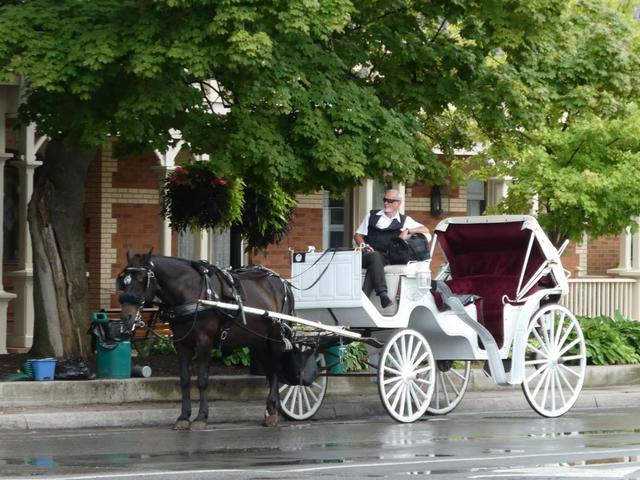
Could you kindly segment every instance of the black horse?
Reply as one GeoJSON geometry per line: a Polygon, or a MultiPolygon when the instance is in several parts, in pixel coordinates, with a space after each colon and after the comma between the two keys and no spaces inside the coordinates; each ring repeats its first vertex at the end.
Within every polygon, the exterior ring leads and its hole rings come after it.
{"type": "Polygon", "coordinates": [[[128,264],[117,278],[117,286],[122,292],[119,298],[122,309],[121,318],[127,328],[133,329],[140,321],[140,313],[144,305],[151,305],[155,298],[159,301],[161,319],[169,322],[173,333],[173,341],[179,357],[182,400],[181,412],[173,429],[203,429],[206,425],[209,411],[207,398],[208,376],[212,349],[217,346],[226,352],[245,346],[251,346],[252,362],[262,366],[270,386],[263,426],[274,426],[278,424],[280,403],[278,385],[290,329],[285,323],[258,315],[245,313],[241,308],[235,312],[197,303],[199,299],[207,299],[289,314],[293,311],[294,299],[289,284],[274,272],[262,267],[252,267],[229,271],[220,269],[210,264],[177,258],[148,254],[134,254],[128,251],[128,264]],[[192,358],[196,358],[197,372],[197,383],[200,395],[199,415],[191,422],[190,365],[192,358]]]}

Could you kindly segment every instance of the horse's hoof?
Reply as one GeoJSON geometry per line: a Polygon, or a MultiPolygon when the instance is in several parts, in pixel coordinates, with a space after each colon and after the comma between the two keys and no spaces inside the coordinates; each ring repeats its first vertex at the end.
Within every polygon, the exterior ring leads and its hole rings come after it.
{"type": "Polygon", "coordinates": [[[191,430],[196,431],[198,431],[205,430],[207,426],[207,421],[205,420],[196,420],[192,422],[190,426],[191,430]]]}
{"type": "Polygon", "coordinates": [[[173,430],[189,430],[191,426],[189,421],[187,420],[177,420],[173,427],[173,430]]]}
{"type": "Polygon", "coordinates": [[[277,413],[275,414],[269,415],[265,415],[262,425],[266,427],[274,427],[278,425],[280,421],[280,417],[277,413]]]}

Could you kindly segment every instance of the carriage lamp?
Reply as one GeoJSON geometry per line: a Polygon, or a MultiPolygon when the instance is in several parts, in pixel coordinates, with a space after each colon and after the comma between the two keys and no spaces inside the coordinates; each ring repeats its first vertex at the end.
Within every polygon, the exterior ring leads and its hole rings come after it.
{"type": "Polygon", "coordinates": [[[431,208],[431,215],[438,216],[448,213],[449,209],[449,196],[445,186],[434,185],[431,190],[430,198],[431,208]]]}

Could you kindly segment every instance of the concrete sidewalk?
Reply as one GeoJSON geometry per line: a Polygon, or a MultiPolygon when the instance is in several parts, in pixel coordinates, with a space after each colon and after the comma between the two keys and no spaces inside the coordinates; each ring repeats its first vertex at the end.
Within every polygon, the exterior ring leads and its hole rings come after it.
{"type": "MultiPolygon", "coordinates": [[[[177,378],[133,378],[124,380],[109,380],[0,383],[0,430],[107,427],[170,426],[178,416],[180,395],[177,378]]],[[[266,383],[262,377],[242,375],[212,377],[210,388],[210,424],[244,421],[261,422],[267,393],[266,383]]],[[[588,367],[584,388],[574,409],[609,408],[640,408],[640,366],[616,366],[612,367],[588,367]]],[[[349,375],[330,377],[326,398],[314,419],[353,419],[386,416],[378,395],[377,386],[368,376],[349,375]]],[[[520,387],[498,387],[479,370],[474,369],[467,393],[455,412],[488,414],[509,411],[523,411],[523,414],[537,416],[527,403],[520,387]]],[[[197,389],[192,395],[193,400],[198,398],[197,389]]],[[[194,414],[198,403],[194,402],[194,414]]]]}

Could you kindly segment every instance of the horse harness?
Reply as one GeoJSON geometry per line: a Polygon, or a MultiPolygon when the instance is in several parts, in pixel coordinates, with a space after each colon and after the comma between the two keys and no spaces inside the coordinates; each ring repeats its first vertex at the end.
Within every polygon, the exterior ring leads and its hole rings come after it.
{"type": "Polygon", "coordinates": [[[228,269],[222,269],[205,261],[191,261],[191,266],[199,273],[202,279],[201,299],[220,301],[227,300],[238,305],[238,309],[233,313],[215,306],[203,306],[199,301],[170,307],[160,304],[159,316],[161,320],[168,323],[172,326],[189,321],[192,322],[190,329],[184,336],[174,342],[182,341],[190,334],[197,321],[198,314],[204,311],[216,310],[223,315],[224,320],[220,332],[219,347],[222,351],[223,342],[228,338],[230,330],[234,325],[254,335],[271,341],[284,343],[284,349],[288,351],[291,347],[290,338],[292,331],[290,326],[278,319],[274,319],[266,313],[262,316],[267,320],[275,321],[280,324],[282,340],[267,337],[253,330],[247,326],[243,299],[246,295],[242,284],[234,273],[239,274],[245,273],[260,272],[267,276],[275,276],[285,284],[283,306],[288,302],[286,283],[280,276],[271,270],[259,265],[253,267],[238,269],[232,272],[228,269]],[[216,275],[221,284],[223,290],[225,286],[230,290],[230,295],[219,295],[212,286],[212,275],[216,275]]]}

